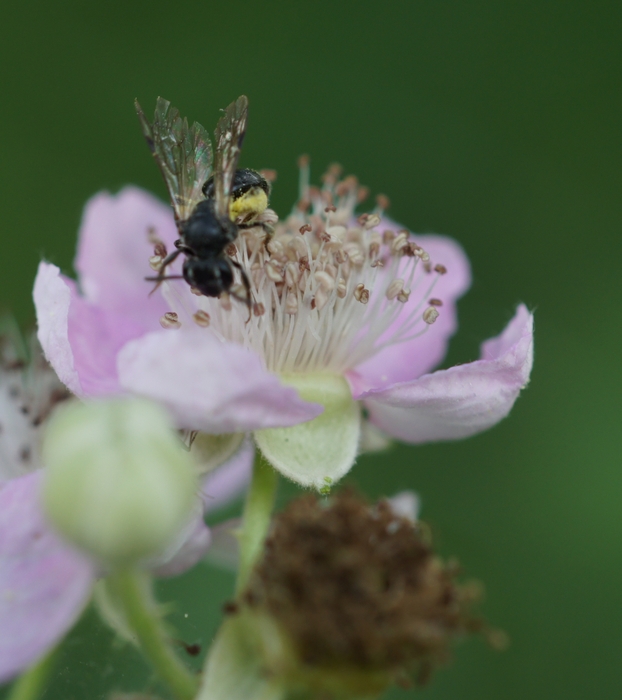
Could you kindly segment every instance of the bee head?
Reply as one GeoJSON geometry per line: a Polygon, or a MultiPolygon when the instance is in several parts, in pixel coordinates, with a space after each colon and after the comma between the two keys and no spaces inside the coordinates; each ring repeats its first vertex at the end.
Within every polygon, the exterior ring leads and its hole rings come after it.
{"type": "MultiPolygon", "coordinates": [[[[267,208],[270,191],[270,186],[267,180],[257,171],[250,169],[238,169],[235,174],[231,191],[230,212],[230,219],[235,221],[241,218],[246,221],[254,218],[259,215],[267,208]]],[[[202,191],[207,199],[214,198],[214,187],[213,176],[205,182],[202,191]]]]}

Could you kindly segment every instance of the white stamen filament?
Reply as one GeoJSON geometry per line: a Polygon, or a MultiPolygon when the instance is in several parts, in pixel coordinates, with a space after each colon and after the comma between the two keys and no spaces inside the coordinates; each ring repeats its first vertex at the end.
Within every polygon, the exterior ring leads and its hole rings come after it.
{"type": "MultiPolygon", "coordinates": [[[[363,196],[362,189],[353,177],[337,182],[338,174],[335,166],[328,171],[321,190],[309,186],[307,159],[301,159],[300,199],[287,219],[274,225],[274,233],[268,240],[261,225],[240,231],[233,259],[247,271],[251,286],[253,312],[250,316],[245,305],[223,293],[220,300],[187,294],[188,287],[182,280],[162,284],[163,293],[174,313],[192,320],[194,325],[206,325],[222,339],[240,343],[258,353],[269,370],[277,372],[322,372],[341,373],[356,366],[389,345],[405,342],[422,334],[437,319],[440,300],[430,299],[438,279],[446,270],[441,266],[435,271],[426,252],[413,243],[407,231],[377,231],[381,216],[375,213],[355,218],[354,209],[363,196]]],[[[275,212],[266,209],[266,216],[275,221],[275,212]]],[[[243,297],[243,289],[236,287],[237,298],[243,297]]]]}

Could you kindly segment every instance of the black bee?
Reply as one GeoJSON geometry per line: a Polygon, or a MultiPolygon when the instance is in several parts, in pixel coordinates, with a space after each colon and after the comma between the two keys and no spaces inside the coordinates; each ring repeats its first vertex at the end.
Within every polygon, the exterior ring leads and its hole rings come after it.
{"type": "Polygon", "coordinates": [[[163,280],[182,278],[190,285],[206,296],[215,297],[227,291],[251,308],[250,281],[241,265],[226,255],[225,250],[238,237],[238,221],[242,228],[253,224],[253,220],[268,207],[269,183],[258,173],[251,170],[236,170],[247,122],[248,100],[244,95],[226,108],[215,130],[215,162],[212,176],[212,150],[210,140],[204,128],[196,122],[189,129],[187,120],[180,117],[178,110],[170,107],[170,102],[158,97],[153,124],[149,123],[137,101],[135,105],[145,138],[164,177],[175,213],[175,218],[180,237],[175,243],[176,249],[162,261],[158,276],[146,279],[156,282],[156,288],[163,280]],[[185,256],[181,275],[164,276],[165,270],[182,252],[185,256]],[[244,297],[234,290],[234,268],[238,268],[245,291],[244,297]]]}

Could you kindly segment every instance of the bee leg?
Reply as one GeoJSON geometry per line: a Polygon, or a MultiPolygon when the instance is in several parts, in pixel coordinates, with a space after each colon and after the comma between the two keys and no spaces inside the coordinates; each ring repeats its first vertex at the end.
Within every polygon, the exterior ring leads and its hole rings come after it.
{"type": "Polygon", "coordinates": [[[241,297],[235,294],[233,296],[246,304],[248,309],[249,315],[246,324],[250,321],[251,317],[252,301],[252,297],[250,283],[249,279],[242,265],[235,260],[229,259],[230,263],[239,270],[240,274],[246,293],[246,297],[241,297]]]}
{"type": "Polygon", "coordinates": [[[145,281],[155,281],[156,284],[149,294],[150,297],[158,288],[162,282],[167,279],[176,279],[183,276],[164,276],[163,273],[166,267],[170,264],[184,251],[180,248],[178,248],[168,255],[162,262],[159,269],[157,277],[146,277],[145,281]]]}

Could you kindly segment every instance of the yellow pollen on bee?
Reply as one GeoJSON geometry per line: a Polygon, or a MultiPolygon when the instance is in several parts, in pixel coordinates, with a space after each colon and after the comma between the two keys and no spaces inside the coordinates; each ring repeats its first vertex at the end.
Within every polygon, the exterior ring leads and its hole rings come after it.
{"type": "Polygon", "coordinates": [[[264,212],[268,205],[268,198],[265,191],[260,187],[254,187],[249,190],[237,198],[230,201],[230,217],[232,221],[245,221],[255,218],[264,212]]]}

